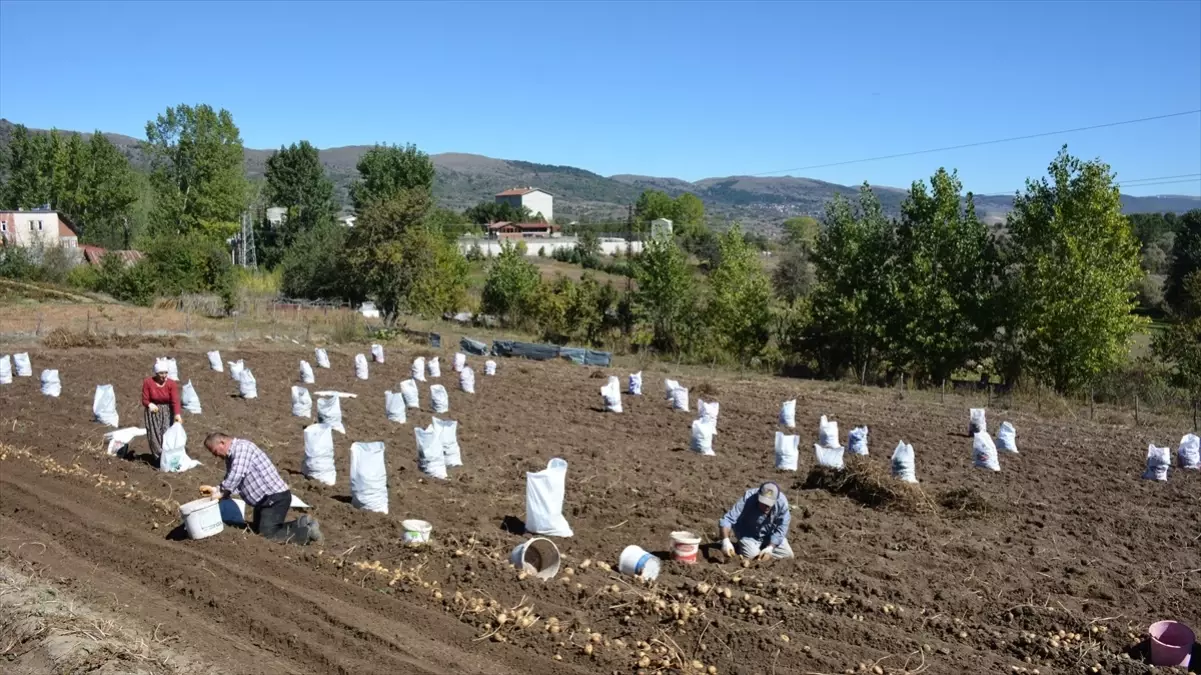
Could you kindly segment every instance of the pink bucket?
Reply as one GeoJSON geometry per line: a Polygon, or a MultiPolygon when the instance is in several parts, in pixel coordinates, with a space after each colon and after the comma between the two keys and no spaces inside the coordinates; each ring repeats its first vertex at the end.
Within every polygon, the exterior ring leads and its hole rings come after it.
{"type": "Polygon", "coordinates": [[[1189,666],[1191,655],[1196,639],[1195,633],[1187,626],[1175,621],[1161,621],[1151,625],[1149,629],[1150,639],[1150,656],[1151,664],[1157,666],[1189,666]]]}

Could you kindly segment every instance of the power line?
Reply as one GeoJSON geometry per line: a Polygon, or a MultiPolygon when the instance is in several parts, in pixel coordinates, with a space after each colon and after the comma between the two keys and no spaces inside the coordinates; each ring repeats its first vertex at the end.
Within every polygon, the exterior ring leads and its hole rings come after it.
{"type": "MultiPolygon", "coordinates": [[[[1126,187],[1137,188],[1160,185],[1179,184],[1184,183],[1197,184],[1201,184],[1201,178],[1197,178],[1193,179],[1188,179],[1156,182],[1133,184],[1126,187]]],[[[1124,184],[1119,184],[1119,189],[1122,185],[1124,184]]]]}
{"type": "Polygon", "coordinates": [[[753,174],[749,176],[766,176],[774,174],[810,170],[907,157],[940,152],[991,145],[1063,134],[1134,124],[1201,113],[1201,109],[1190,110],[1154,116],[1033,134],[942,147],[859,159],[784,169],[753,174]]]}
{"type": "Polygon", "coordinates": [[[1116,181],[1119,185],[1129,185],[1143,182],[1180,179],[1194,179],[1201,177],[1201,173],[1193,173],[1189,174],[1184,174],[1169,176],[1164,176],[1151,178],[1135,179],[1123,181],[1122,180],[1116,181]]]}

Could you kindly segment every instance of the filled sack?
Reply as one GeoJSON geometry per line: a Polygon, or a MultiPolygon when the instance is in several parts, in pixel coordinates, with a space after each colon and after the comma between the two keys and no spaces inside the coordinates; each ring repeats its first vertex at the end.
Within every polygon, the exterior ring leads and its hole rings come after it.
{"type": "Polygon", "coordinates": [[[430,387],[431,407],[434,413],[446,413],[449,409],[449,401],[447,391],[443,385],[435,384],[430,387]]]}
{"type": "Polygon", "coordinates": [[[223,372],[224,369],[222,359],[219,351],[214,350],[207,352],[207,356],[210,367],[210,369],[216,372],[223,372]]]}
{"type": "Polygon", "coordinates": [[[427,362],[427,368],[430,378],[440,378],[441,373],[440,370],[440,358],[435,356],[428,359],[427,362]]]}
{"type": "Polygon", "coordinates": [[[974,467],[981,468],[997,472],[1001,470],[996,447],[992,439],[986,431],[980,431],[973,435],[973,447],[974,467]]]}
{"type": "Polygon", "coordinates": [[[720,405],[718,402],[707,402],[699,398],[697,400],[698,418],[705,421],[711,422],[716,425],[719,413],[720,405]]]}
{"type": "Polygon", "coordinates": [[[1018,449],[1016,441],[1016,431],[1013,425],[1009,422],[1005,420],[1001,425],[997,433],[996,443],[999,450],[1014,454],[1018,454],[1018,449]]]}
{"type": "Polygon", "coordinates": [[[497,363],[493,360],[487,360],[485,363],[485,376],[495,376],[497,369],[497,363]]]}
{"type": "Polygon", "coordinates": [[[1168,474],[1171,461],[1170,458],[1170,450],[1166,447],[1160,447],[1150,444],[1147,451],[1145,472],[1141,475],[1143,479],[1164,482],[1168,481],[1168,474]]]}
{"type": "Polygon", "coordinates": [[[301,360],[299,363],[299,377],[301,382],[305,384],[315,384],[315,375],[313,369],[307,361],[301,360]]]}
{"type": "Polygon", "coordinates": [[[815,452],[818,465],[832,469],[840,470],[844,468],[844,449],[841,447],[827,447],[820,444],[814,444],[815,452]]]}
{"type": "Polygon", "coordinates": [[[665,387],[665,396],[666,400],[671,401],[673,398],[673,391],[680,387],[678,381],[669,379],[665,379],[664,385],[665,387]]]}
{"type": "Polygon", "coordinates": [[[779,470],[797,471],[799,462],[799,449],[800,437],[796,435],[788,435],[781,432],[777,431],[775,437],[775,468],[779,470]]]}
{"type": "Polygon", "coordinates": [[[355,374],[357,379],[363,380],[367,380],[369,375],[368,368],[368,363],[365,355],[361,354],[357,354],[354,358],[355,364],[355,374]]]}
{"type": "Polygon", "coordinates": [[[600,389],[605,409],[608,412],[619,413],[623,412],[620,395],[620,388],[619,379],[615,376],[610,376],[607,384],[600,389]]]}
{"type": "Polygon", "coordinates": [[[399,392],[395,393],[391,391],[385,391],[385,408],[386,416],[389,421],[402,424],[407,423],[406,407],[403,398],[399,392]]]}
{"type": "Polygon", "coordinates": [[[779,424],[793,430],[796,426],[796,399],[786,401],[782,404],[779,416],[779,424]]]}
{"type": "Polygon", "coordinates": [[[94,420],[108,426],[119,428],[119,419],[113,385],[106,384],[104,385],[97,385],[93,402],[93,410],[94,420]]]}
{"type": "Polygon", "coordinates": [[[414,427],[415,435],[418,453],[418,467],[421,472],[433,478],[442,479],[447,479],[445,452],[439,436],[441,428],[432,424],[426,428],[414,427]]]}
{"type": "Polygon", "coordinates": [[[239,395],[244,399],[257,399],[257,382],[251,370],[247,368],[241,371],[239,382],[239,395]]]}
{"type": "Polygon", "coordinates": [[[716,427],[715,422],[699,419],[693,421],[691,429],[690,449],[699,454],[707,456],[711,456],[715,455],[713,448],[713,439],[716,434],[716,427]]]}
{"type": "Polygon", "coordinates": [[[1201,470],[1201,438],[1193,434],[1186,434],[1182,438],[1177,451],[1178,466],[1180,469],[1196,471],[1201,470]]]}
{"type": "Polygon", "coordinates": [[[384,363],[385,361],[384,348],[379,344],[372,344],[371,349],[372,360],[377,363],[384,363]]]}
{"type": "Polygon", "coordinates": [[[868,441],[868,427],[864,426],[852,428],[848,435],[848,449],[851,454],[862,456],[869,456],[868,441]]]}
{"type": "Polygon", "coordinates": [[[419,409],[419,392],[417,384],[414,380],[410,379],[401,382],[399,386],[400,392],[403,398],[405,406],[408,408],[419,409]]]}
{"type": "Polygon", "coordinates": [[[418,357],[414,359],[411,368],[411,379],[419,382],[423,382],[426,380],[425,375],[425,359],[422,357],[418,357]]]}
{"type": "Polygon", "coordinates": [[[829,420],[824,414],[819,421],[818,444],[823,447],[828,448],[841,448],[837,421],[829,420]]]}
{"type": "Polygon", "coordinates": [[[179,382],[178,364],[175,358],[164,358],[165,365],[167,366],[167,378],[179,382]]]}
{"type": "Polygon", "coordinates": [[[163,434],[162,447],[162,453],[159,460],[160,471],[167,472],[182,472],[198,466],[200,462],[189,457],[186,452],[187,435],[181,423],[175,423],[163,434]]]}
{"type": "Polygon", "coordinates": [[[461,372],[466,365],[466,355],[461,352],[459,352],[454,355],[453,361],[453,365],[455,372],[461,372]]]}
{"type": "Polygon", "coordinates": [[[315,348],[314,352],[315,356],[315,361],[318,367],[328,369],[331,367],[327,351],[322,348],[315,348]]]}
{"type": "Polygon", "coordinates": [[[330,425],[319,422],[308,426],[303,430],[304,442],[304,459],[302,465],[302,471],[303,475],[326,485],[334,485],[336,481],[336,469],[332,430],[330,425]]]}
{"type": "Polygon", "coordinates": [[[900,441],[894,450],[891,460],[891,470],[893,477],[899,480],[910,483],[917,483],[915,467],[915,457],[912,445],[907,444],[903,441],[900,441]]]}
{"type": "Polygon", "coordinates": [[[457,438],[457,421],[443,420],[433,416],[431,425],[437,433],[443,450],[444,462],[446,467],[457,467],[462,466],[461,450],[457,438]]]}
{"type": "Polygon", "coordinates": [[[106,453],[111,456],[124,455],[128,450],[128,445],[135,438],[146,435],[146,429],[137,427],[129,427],[105,433],[103,439],[106,443],[106,453]]]}
{"type": "Polygon", "coordinates": [[[47,396],[54,397],[60,397],[62,388],[58,370],[54,369],[47,369],[42,371],[41,376],[41,393],[47,396]]]}
{"type": "Polygon", "coordinates": [[[969,412],[969,435],[974,435],[982,431],[987,431],[986,414],[986,410],[972,408],[969,412]]]}
{"type": "Polygon", "coordinates": [[[466,393],[473,394],[475,393],[475,377],[473,369],[469,367],[465,367],[459,371],[460,377],[460,389],[466,393]]]}
{"type": "Polygon", "coordinates": [[[340,397],[336,396],[331,396],[327,397],[322,397],[317,400],[317,416],[318,422],[328,425],[332,429],[337,431],[345,435],[345,430],[343,423],[342,412],[340,406],[340,397]]]}
{"type": "Polygon", "coordinates": [[[387,474],[384,454],[386,445],[382,442],[354,442],[350,450],[350,481],[352,506],[364,510],[388,514],[387,474]]]}
{"type": "Polygon", "coordinates": [[[565,496],[565,481],[568,464],[564,459],[552,458],[544,470],[537,472],[527,472],[526,513],[525,525],[527,532],[546,536],[571,537],[573,532],[562,513],[565,496]]]}
{"type": "Polygon", "coordinates": [[[310,393],[307,388],[295,385],[291,387],[291,397],[292,415],[297,417],[310,418],[312,414],[312,399],[310,393]]]}
{"type": "Polygon", "coordinates": [[[642,371],[628,375],[628,394],[635,396],[642,396],[642,371]]]}
{"type": "Polygon", "coordinates": [[[0,356],[0,385],[4,385],[11,384],[13,380],[13,376],[12,361],[10,355],[0,356]]]}
{"type": "Polygon", "coordinates": [[[232,380],[236,382],[240,380],[241,374],[245,368],[243,360],[227,362],[228,370],[232,380]]]}
{"type": "Polygon", "coordinates": [[[181,407],[186,411],[193,414],[201,414],[202,410],[201,403],[193,385],[190,380],[182,386],[180,395],[181,401],[181,407]]]}
{"type": "Polygon", "coordinates": [[[30,359],[28,353],[15,353],[13,356],[13,366],[17,377],[32,377],[32,369],[30,359]]]}
{"type": "Polygon", "coordinates": [[[685,388],[677,386],[671,393],[671,397],[673,410],[689,412],[689,391],[685,388]]]}

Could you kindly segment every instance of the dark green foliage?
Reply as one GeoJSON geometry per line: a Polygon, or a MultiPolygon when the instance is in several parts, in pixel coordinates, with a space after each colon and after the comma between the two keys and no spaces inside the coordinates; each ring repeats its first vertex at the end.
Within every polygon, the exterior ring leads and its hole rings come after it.
{"type": "Polygon", "coordinates": [[[1167,303],[1174,312],[1183,317],[1192,317],[1201,316],[1201,303],[1189,291],[1189,278],[1201,271],[1201,208],[1187,212],[1179,220],[1172,253],[1172,262],[1167,277],[1164,296],[1167,303]]]}
{"type": "Polygon", "coordinates": [[[357,166],[360,178],[351,185],[350,194],[355,210],[361,213],[372,203],[392,199],[407,191],[423,192],[427,199],[431,196],[435,172],[434,166],[428,155],[411,144],[406,146],[376,145],[359,159],[357,166]]]}
{"type": "Polygon", "coordinates": [[[317,227],[333,222],[337,210],[332,182],[326,177],[316,149],[307,140],[287,147],[282,147],[267,160],[265,180],[265,197],[267,206],[286,208],[284,221],[276,226],[265,225],[260,246],[263,254],[258,262],[269,268],[275,267],[300,236],[317,227]]]}
{"type": "Polygon", "coordinates": [[[299,235],[293,246],[286,251],[280,263],[282,272],[281,291],[287,297],[317,300],[322,299],[343,299],[361,301],[348,287],[345,270],[340,264],[346,237],[346,229],[338,225],[327,223],[315,227],[299,235]]]}
{"type": "Polygon", "coordinates": [[[480,225],[501,222],[544,222],[543,217],[533,215],[527,207],[516,207],[506,202],[484,201],[466,210],[463,215],[471,222],[480,225]]]}

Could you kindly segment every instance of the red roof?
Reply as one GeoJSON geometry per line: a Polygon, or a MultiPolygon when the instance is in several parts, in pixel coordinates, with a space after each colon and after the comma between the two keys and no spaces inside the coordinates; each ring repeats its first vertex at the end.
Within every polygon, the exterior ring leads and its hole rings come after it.
{"type": "Polygon", "coordinates": [[[523,188],[515,188],[503,191],[497,194],[496,196],[521,196],[536,191],[545,192],[537,188],[529,187],[523,188]]]}
{"type": "Polygon", "coordinates": [[[539,223],[517,223],[502,221],[501,222],[491,223],[486,228],[491,231],[496,231],[507,227],[511,227],[520,230],[543,230],[554,231],[560,229],[558,225],[539,223]]]}
{"type": "Polygon", "coordinates": [[[88,245],[84,245],[80,247],[82,249],[85,261],[93,265],[100,265],[103,258],[109,253],[113,253],[122,259],[126,265],[131,265],[142,259],[144,256],[142,252],[134,250],[114,250],[110,251],[98,246],[88,245]]]}

